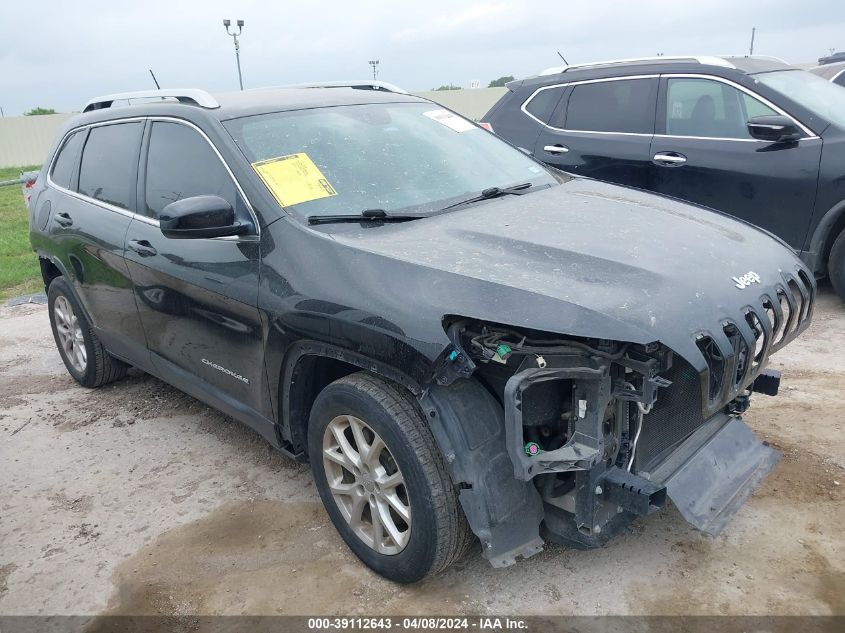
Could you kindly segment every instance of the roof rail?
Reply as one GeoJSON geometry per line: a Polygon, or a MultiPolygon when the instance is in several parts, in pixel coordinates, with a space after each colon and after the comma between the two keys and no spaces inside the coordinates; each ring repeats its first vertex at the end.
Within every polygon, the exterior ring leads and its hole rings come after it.
{"type": "Polygon", "coordinates": [[[114,101],[130,101],[140,99],[175,99],[182,103],[191,104],[212,109],[220,107],[216,99],[206,91],[199,89],[159,89],[120,93],[97,97],[87,102],[82,111],[87,112],[111,107],[114,101]]]}
{"type": "Polygon", "coordinates": [[[279,88],[347,88],[377,90],[401,94],[409,94],[407,91],[391,83],[377,80],[353,80],[349,81],[312,82],[279,86],[279,88]]]}
{"type": "Polygon", "coordinates": [[[614,65],[621,64],[631,64],[651,62],[656,62],[683,61],[702,64],[719,66],[733,69],[735,66],[728,61],[720,57],[712,56],[656,56],[654,57],[630,58],[603,61],[554,67],[548,68],[540,72],[538,76],[543,76],[563,73],[570,70],[614,65]]]}

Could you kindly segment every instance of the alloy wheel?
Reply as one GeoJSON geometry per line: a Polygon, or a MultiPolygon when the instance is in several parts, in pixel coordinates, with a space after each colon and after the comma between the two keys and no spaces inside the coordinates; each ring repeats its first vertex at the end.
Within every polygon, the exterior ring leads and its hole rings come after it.
{"type": "Polygon", "coordinates": [[[56,299],[53,307],[56,329],[61,347],[68,361],[77,372],[84,374],[87,366],[87,353],[81,325],[70,303],[65,296],[60,295],[56,299]]]}
{"type": "Polygon", "coordinates": [[[323,442],[323,464],[329,489],[342,515],[358,538],[380,554],[393,555],[400,553],[409,542],[411,531],[411,510],[405,480],[392,455],[381,437],[365,422],[351,415],[340,415],[330,421],[324,433],[323,442]]]}

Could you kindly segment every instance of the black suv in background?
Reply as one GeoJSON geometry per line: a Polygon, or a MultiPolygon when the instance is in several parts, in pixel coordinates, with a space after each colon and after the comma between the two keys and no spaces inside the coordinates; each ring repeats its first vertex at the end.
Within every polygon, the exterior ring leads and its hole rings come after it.
{"type": "Polygon", "coordinates": [[[769,357],[809,327],[815,291],[812,274],[787,247],[753,226],[652,194],[552,171],[459,115],[380,83],[245,91],[214,96],[199,90],[148,93],[108,97],[95,98],[63,131],[31,190],[31,240],[40,260],[54,337],[67,370],[81,384],[92,388],[119,379],[132,364],[246,423],[282,452],[311,464],[316,487],[334,524],[351,549],[371,568],[395,581],[414,581],[449,566],[479,537],[485,556],[497,567],[540,551],[545,538],[580,547],[599,547],[638,516],[658,510],[669,496],[693,526],[717,534],[779,457],[740,420],[753,391],[775,394],[779,378],[765,370],[769,357]]]}
{"type": "Polygon", "coordinates": [[[821,78],[768,57],[658,57],[552,68],[536,76],[508,83],[508,91],[482,119],[497,134],[546,163],[569,172],[665,194],[720,210],[758,225],[785,240],[819,276],[829,274],[836,291],[845,299],[845,91],[821,78]]]}

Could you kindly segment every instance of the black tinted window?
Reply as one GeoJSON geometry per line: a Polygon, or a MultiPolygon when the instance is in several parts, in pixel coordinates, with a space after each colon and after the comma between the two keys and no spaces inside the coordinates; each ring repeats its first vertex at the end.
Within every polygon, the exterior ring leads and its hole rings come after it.
{"type": "Polygon", "coordinates": [[[559,87],[542,90],[535,95],[525,106],[526,111],[544,123],[548,123],[553,110],[559,99],[564,89],[563,87],[559,87]]]}
{"type": "Polygon", "coordinates": [[[638,133],[653,133],[657,79],[630,79],[576,85],[570,95],[565,122],[566,129],[575,130],[638,133]]]}
{"type": "Polygon", "coordinates": [[[145,215],[156,218],[165,206],[177,200],[198,195],[217,195],[225,199],[236,209],[238,198],[234,184],[219,158],[208,143],[198,132],[182,124],[155,121],[152,128],[147,159],[145,215]]]}
{"type": "Polygon", "coordinates": [[[80,148],[85,136],[85,132],[76,132],[68,137],[59,151],[54,163],[50,176],[51,180],[57,185],[66,189],[73,189],[75,186],[76,167],[80,148]]]}
{"type": "Polygon", "coordinates": [[[666,101],[666,133],[670,135],[700,137],[750,139],[746,124],[750,117],[775,115],[779,114],[758,100],[732,86],[712,80],[693,78],[669,78],[666,101]]]}
{"type": "Polygon", "coordinates": [[[79,193],[119,207],[132,210],[134,205],[136,182],[136,171],[143,123],[135,122],[95,127],[91,129],[83,151],[79,180],[79,193]]]}

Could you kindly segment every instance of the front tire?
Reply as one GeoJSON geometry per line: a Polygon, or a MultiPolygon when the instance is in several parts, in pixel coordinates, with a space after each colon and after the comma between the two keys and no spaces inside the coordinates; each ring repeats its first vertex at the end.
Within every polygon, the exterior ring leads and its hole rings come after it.
{"type": "Polygon", "coordinates": [[[69,373],[80,385],[91,388],[100,386],[119,379],[126,375],[127,365],[111,356],[102,345],[78,302],[67,281],[62,276],[51,280],[48,290],[48,310],[53,335],[60,355],[69,373]]]}
{"type": "Polygon", "coordinates": [[[843,230],[836,239],[831,249],[828,261],[828,267],[829,275],[833,288],[842,299],[845,300],[845,230],[843,230]]]}
{"type": "Polygon", "coordinates": [[[369,567],[386,578],[403,583],[415,582],[445,569],[465,553],[471,535],[441,455],[429,428],[411,395],[399,387],[365,372],[344,377],[330,384],[318,396],[312,408],[309,424],[308,445],[312,471],[319,494],[334,525],[351,550],[369,567]]]}

